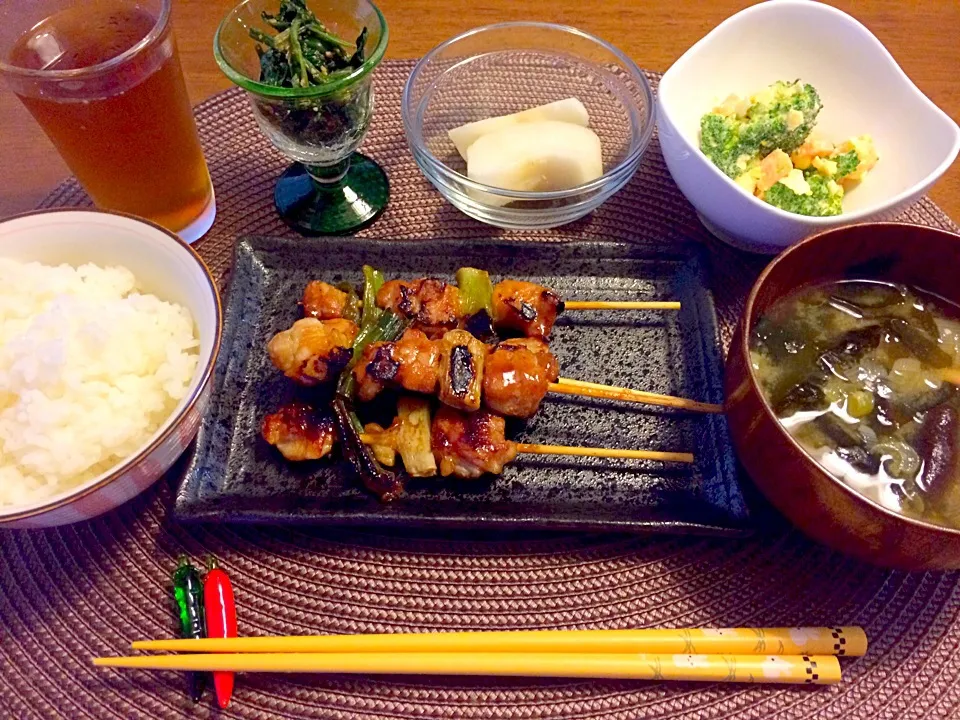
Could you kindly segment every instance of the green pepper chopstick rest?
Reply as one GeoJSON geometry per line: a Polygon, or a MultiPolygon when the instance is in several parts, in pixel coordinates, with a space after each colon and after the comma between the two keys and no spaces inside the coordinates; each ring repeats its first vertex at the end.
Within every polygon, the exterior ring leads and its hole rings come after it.
{"type": "MultiPolygon", "coordinates": [[[[181,636],[186,639],[202,639],[206,636],[204,609],[203,586],[199,572],[186,557],[180,556],[176,570],[173,575],[173,588],[179,616],[181,636]]],[[[206,673],[192,671],[188,676],[190,696],[195,703],[200,701],[206,684],[206,673]]]]}

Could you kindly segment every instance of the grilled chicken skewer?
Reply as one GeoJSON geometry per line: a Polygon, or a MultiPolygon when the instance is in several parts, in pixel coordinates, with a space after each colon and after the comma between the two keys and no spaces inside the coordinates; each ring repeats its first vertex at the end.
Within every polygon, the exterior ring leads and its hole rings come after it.
{"type": "MultiPolygon", "coordinates": [[[[385,283],[376,294],[377,307],[391,310],[410,321],[416,327],[432,338],[440,337],[447,331],[460,327],[465,322],[459,287],[436,278],[422,278],[410,281],[392,280],[385,283]]],[[[518,331],[529,337],[548,338],[558,314],[563,311],[563,304],[557,294],[547,288],[529,282],[505,280],[493,287],[493,323],[500,328],[518,331]]],[[[325,320],[341,317],[347,302],[347,294],[321,281],[312,281],[306,288],[302,302],[305,316],[325,320]]]]}
{"type": "MultiPolygon", "coordinates": [[[[587,457],[650,460],[669,462],[692,463],[695,458],[691,453],[519,443],[506,439],[504,417],[485,410],[472,413],[465,413],[440,405],[431,425],[430,445],[442,476],[454,476],[462,478],[475,478],[485,474],[500,474],[506,464],[513,461],[518,454],[580,456],[587,457]]],[[[377,427],[368,425],[362,440],[374,447],[394,449],[400,453],[409,474],[416,476],[408,463],[403,440],[405,427],[410,421],[401,413],[387,432],[377,432],[377,427]]],[[[419,445],[426,445],[422,438],[419,445]]]]}
{"type": "MultiPolygon", "coordinates": [[[[379,460],[388,466],[395,463],[395,452],[400,454],[408,474],[416,477],[451,476],[462,478],[477,478],[485,474],[498,474],[520,454],[575,455],[690,463],[695,459],[688,453],[522,444],[505,438],[505,418],[486,410],[470,413],[461,412],[442,405],[430,421],[428,400],[421,398],[402,398],[398,405],[399,415],[388,430],[373,424],[367,425],[361,439],[373,448],[379,460]]],[[[337,437],[332,421],[312,411],[308,406],[298,404],[286,407],[264,419],[262,430],[264,438],[291,461],[318,459],[331,452],[337,437]]]]}
{"type": "Polygon", "coordinates": [[[492,347],[485,345],[464,330],[449,330],[440,340],[432,341],[420,330],[408,329],[397,342],[373,343],[365,348],[353,370],[359,401],[370,401],[387,386],[437,396],[443,404],[459,410],[477,411],[482,403],[490,410],[509,416],[528,418],[536,413],[543,398],[560,374],[557,361],[544,342],[531,338],[521,338],[504,341],[492,347]]]}
{"type": "MultiPolygon", "coordinates": [[[[544,341],[533,338],[514,338],[487,347],[464,330],[447,331],[439,340],[432,340],[421,330],[409,328],[397,342],[371,343],[360,356],[354,370],[359,400],[368,402],[387,386],[425,394],[437,394],[443,402],[458,409],[477,410],[483,401],[487,408],[508,416],[526,418],[534,416],[547,392],[679,408],[699,412],[722,412],[721,406],[666,395],[573,381],[559,377],[559,365],[544,341]]],[[[310,387],[335,379],[354,355],[351,346],[358,327],[348,320],[305,318],[274,337],[267,346],[271,361],[287,376],[299,384],[310,387]]]]}
{"type": "MultiPolygon", "coordinates": [[[[509,416],[531,417],[547,392],[611,399],[680,408],[700,412],[722,412],[721,406],[658,394],[577,382],[558,377],[557,363],[543,340],[531,337],[503,341],[484,354],[482,344],[462,330],[445,330],[435,343],[422,328],[412,328],[396,343],[378,346],[359,359],[355,373],[360,385],[360,400],[370,400],[386,385],[428,394],[439,392],[442,401],[459,409],[478,410],[482,395],[488,408],[509,416]]],[[[334,379],[353,357],[352,345],[359,329],[354,322],[338,317],[348,306],[348,294],[324,282],[314,281],[307,286],[302,303],[305,313],[311,315],[276,335],[267,346],[272,361],[285,375],[301,385],[312,386],[334,379]]],[[[420,280],[409,283],[394,281],[383,284],[377,297],[413,318],[435,335],[456,323],[457,288],[438,280],[420,280]]],[[[533,306],[521,298],[542,302],[547,288],[517,281],[503,281],[493,290],[498,306],[519,308],[517,317],[523,319],[524,308],[533,306]]],[[[555,306],[550,302],[533,314],[542,319],[555,306]]]]}
{"type": "Polygon", "coordinates": [[[666,395],[559,378],[559,364],[545,342],[534,338],[516,338],[502,341],[492,346],[484,345],[464,331],[450,331],[437,341],[432,341],[421,331],[409,328],[398,341],[390,343],[373,343],[364,350],[353,369],[359,401],[371,401],[385,386],[438,396],[442,403],[461,410],[475,411],[483,404],[488,409],[508,417],[529,418],[535,415],[546,393],[589,397],[676,408],[697,412],[720,413],[723,406],[666,395]]]}
{"type": "MultiPolygon", "coordinates": [[[[529,337],[548,340],[558,315],[566,309],[573,310],[647,309],[654,310],[675,310],[680,308],[680,302],[633,302],[577,301],[563,302],[555,292],[543,286],[524,281],[505,280],[493,286],[492,305],[493,315],[490,319],[496,328],[515,331],[529,337]]],[[[446,331],[464,326],[469,330],[468,319],[464,316],[461,292],[457,286],[435,278],[422,278],[411,281],[395,280],[384,283],[376,295],[376,302],[379,308],[389,309],[406,318],[432,338],[442,336],[446,331]]],[[[323,320],[342,317],[349,299],[346,293],[322,281],[313,281],[307,285],[302,302],[305,316],[323,320]]]]}

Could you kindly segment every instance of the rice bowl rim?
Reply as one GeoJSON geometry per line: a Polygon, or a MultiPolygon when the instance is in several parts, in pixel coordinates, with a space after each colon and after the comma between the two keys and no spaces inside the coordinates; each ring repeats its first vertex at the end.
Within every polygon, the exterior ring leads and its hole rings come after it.
{"type": "Polygon", "coordinates": [[[122,460],[106,472],[80,485],[66,495],[43,505],[22,510],[0,511],[0,527],[7,523],[35,517],[60,509],[96,492],[118,479],[128,471],[137,466],[171,438],[180,424],[189,412],[193,410],[211,379],[220,350],[222,338],[223,312],[220,294],[209,267],[195,249],[171,231],[153,222],[129,213],[97,208],[54,208],[23,212],[0,220],[0,226],[28,217],[72,212],[118,216],[152,228],[171,240],[188,253],[201,269],[214,303],[215,317],[214,337],[210,353],[200,375],[200,380],[180,411],[173,411],[153,434],[155,438],[140,451],[122,460]]]}

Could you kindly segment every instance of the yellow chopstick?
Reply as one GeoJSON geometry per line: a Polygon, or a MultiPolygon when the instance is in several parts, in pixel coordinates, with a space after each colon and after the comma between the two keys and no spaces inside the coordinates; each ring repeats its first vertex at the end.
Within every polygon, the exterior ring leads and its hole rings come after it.
{"type": "Polygon", "coordinates": [[[132,649],[167,651],[245,653],[531,653],[576,653],[580,655],[626,653],[765,655],[834,655],[861,656],[867,651],[867,637],[861,627],[808,627],[802,628],[654,629],[460,632],[405,634],[339,635],[151,640],[132,642],[132,649]]]}
{"type": "Polygon", "coordinates": [[[347,653],[252,653],[248,654],[210,654],[146,656],[93,659],[94,665],[105,667],[191,671],[435,675],[458,676],[502,676],[623,679],[806,684],[835,684],[841,680],[840,664],[836,656],[759,655],[622,654],[537,653],[521,654],[487,653],[347,653]]]}

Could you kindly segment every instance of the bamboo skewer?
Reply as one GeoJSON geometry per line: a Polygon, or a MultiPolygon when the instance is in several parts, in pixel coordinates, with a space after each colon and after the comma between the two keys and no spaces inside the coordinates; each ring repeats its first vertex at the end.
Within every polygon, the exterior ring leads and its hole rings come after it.
{"type": "Polygon", "coordinates": [[[806,684],[836,684],[842,677],[837,657],[820,655],[806,656],[634,654],[529,653],[512,654],[500,653],[250,653],[246,654],[200,654],[94,658],[93,665],[104,667],[150,669],[203,672],[216,671],[251,672],[446,675],[588,678],[806,684]]]}
{"type": "MultiPolygon", "coordinates": [[[[517,452],[522,454],[560,455],[607,458],[651,460],[666,462],[693,463],[695,458],[692,453],[625,449],[552,445],[521,443],[517,443],[517,452]]],[[[360,438],[363,443],[369,445],[377,444],[377,436],[365,433],[361,433],[360,438]]]]}
{"type": "Polygon", "coordinates": [[[960,386],[960,368],[947,368],[940,371],[940,376],[942,380],[953,385],[960,386]]]}
{"type": "Polygon", "coordinates": [[[134,650],[239,653],[406,653],[410,652],[431,653],[548,653],[613,654],[620,653],[768,655],[820,655],[841,654],[853,657],[864,656],[868,644],[866,635],[861,627],[811,627],[800,628],[649,629],[492,631],[252,637],[226,638],[141,640],[130,644],[134,650]]]}
{"type": "Polygon", "coordinates": [[[673,301],[564,301],[564,310],[681,310],[681,303],[673,301]]]}
{"type": "Polygon", "coordinates": [[[666,462],[693,463],[694,457],[693,453],[607,448],[587,447],[518,443],[517,448],[519,454],[535,454],[627,459],[652,460],[666,462]]]}
{"type": "MultiPolygon", "coordinates": [[[[675,311],[681,309],[681,303],[677,301],[563,301],[564,310],[668,310],[675,311]]],[[[358,307],[363,307],[363,302],[357,302],[358,307]]]]}
{"type": "Polygon", "coordinates": [[[557,382],[550,385],[549,391],[557,394],[574,395],[639,403],[669,407],[704,413],[723,413],[723,405],[708,403],[667,395],[564,378],[559,378],[557,382]]]}

